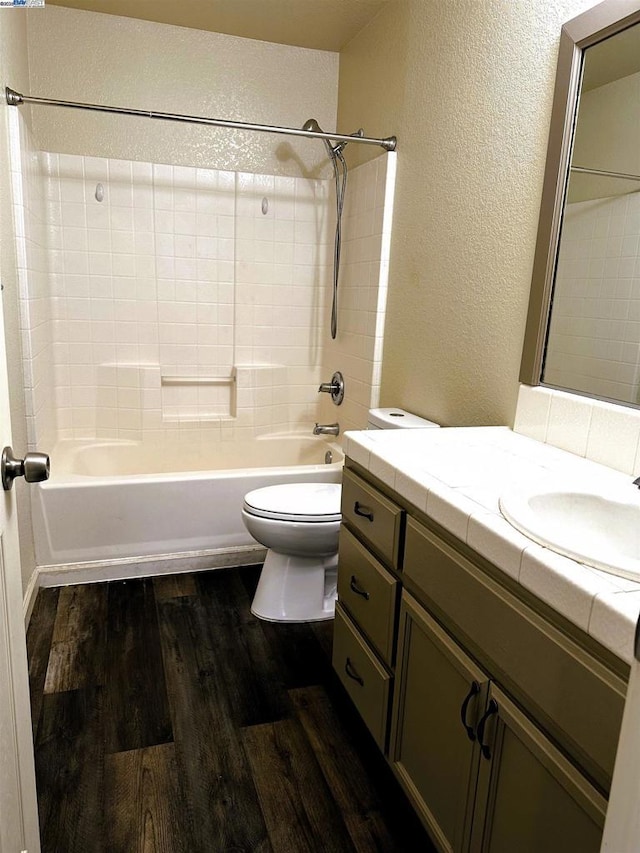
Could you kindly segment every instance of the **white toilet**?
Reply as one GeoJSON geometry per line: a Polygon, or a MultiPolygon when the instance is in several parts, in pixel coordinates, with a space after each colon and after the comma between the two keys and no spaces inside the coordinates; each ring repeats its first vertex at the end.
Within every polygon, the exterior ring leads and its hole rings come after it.
{"type": "MultiPolygon", "coordinates": [[[[260,488],[246,494],[242,510],[243,521],[249,533],[268,550],[250,612],[259,618],[276,622],[304,622],[330,619],[334,616],[337,580],[338,535],[340,524],[341,484],[313,482],[285,484],[260,488]]],[[[398,409],[374,409],[369,412],[368,429],[438,427],[434,423],[398,409]]]]}
{"type": "Polygon", "coordinates": [[[341,516],[340,511],[341,485],[334,483],[293,483],[261,488],[250,492],[245,497],[242,512],[243,520],[248,531],[255,539],[269,549],[267,554],[251,609],[252,614],[269,621],[288,622],[317,621],[333,618],[336,594],[338,537],[341,516]]]}

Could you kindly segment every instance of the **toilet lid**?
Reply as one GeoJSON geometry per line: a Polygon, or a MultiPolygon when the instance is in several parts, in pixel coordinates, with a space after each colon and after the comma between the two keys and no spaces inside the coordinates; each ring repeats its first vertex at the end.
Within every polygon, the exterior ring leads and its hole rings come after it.
{"type": "Polygon", "coordinates": [[[245,495],[244,504],[245,511],[252,515],[280,520],[319,522],[340,521],[341,484],[332,483],[292,483],[265,487],[250,492],[245,495]]]}

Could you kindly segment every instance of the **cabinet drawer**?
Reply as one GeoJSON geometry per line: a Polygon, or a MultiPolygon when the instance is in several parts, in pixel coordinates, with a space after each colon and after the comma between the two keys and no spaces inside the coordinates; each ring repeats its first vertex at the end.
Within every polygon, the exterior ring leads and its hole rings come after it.
{"type": "Polygon", "coordinates": [[[422,593],[421,598],[446,625],[461,638],[482,665],[522,703],[606,791],[610,784],[620,728],[626,688],[624,681],[499,584],[420,524],[410,518],[407,527],[403,575],[422,593]]]}
{"type": "Polygon", "coordinates": [[[390,686],[391,676],[378,661],[359,634],[342,608],[337,603],[335,617],[333,648],[333,667],[381,750],[385,751],[390,686]]]}
{"type": "Polygon", "coordinates": [[[367,638],[388,665],[392,666],[394,647],[394,637],[398,588],[398,582],[343,525],[340,530],[338,576],[338,594],[340,602],[349,612],[367,638]]]}
{"type": "Polygon", "coordinates": [[[394,568],[398,568],[400,538],[403,516],[403,510],[372,487],[351,471],[345,469],[343,473],[342,496],[342,519],[385,560],[394,568]]]}

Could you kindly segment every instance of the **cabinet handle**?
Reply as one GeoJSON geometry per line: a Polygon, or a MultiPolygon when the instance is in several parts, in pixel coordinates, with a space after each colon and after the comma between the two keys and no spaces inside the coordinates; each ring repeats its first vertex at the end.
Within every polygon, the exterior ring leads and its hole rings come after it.
{"type": "Polygon", "coordinates": [[[369,508],[365,506],[361,505],[359,501],[355,501],[354,506],[354,513],[359,516],[363,517],[367,519],[373,523],[374,517],[373,511],[369,508]]]}
{"type": "Polygon", "coordinates": [[[478,724],[477,732],[477,736],[480,746],[482,754],[486,759],[491,759],[491,754],[490,749],[488,745],[484,743],[484,735],[486,723],[490,717],[500,711],[497,702],[492,698],[485,713],[478,724]]]}
{"type": "Polygon", "coordinates": [[[364,686],[364,681],[360,675],[356,671],[351,662],[349,657],[347,657],[345,665],[345,671],[348,677],[349,677],[355,681],[361,686],[364,686]]]}
{"type": "Polygon", "coordinates": [[[469,725],[466,718],[467,714],[468,706],[473,697],[477,695],[480,691],[480,685],[474,680],[468,693],[462,704],[460,713],[463,726],[466,730],[468,736],[471,741],[475,741],[476,739],[473,727],[469,725]]]}
{"type": "Polygon", "coordinates": [[[355,593],[363,598],[368,601],[370,598],[370,594],[359,586],[357,579],[353,574],[350,581],[350,589],[355,593]]]}

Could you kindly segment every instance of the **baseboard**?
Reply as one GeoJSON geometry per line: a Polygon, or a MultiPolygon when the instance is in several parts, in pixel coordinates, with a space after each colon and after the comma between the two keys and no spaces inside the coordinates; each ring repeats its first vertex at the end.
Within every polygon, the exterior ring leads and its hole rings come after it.
{"type": "Polygon", "coordinates": [[[266,548],[250,545],[231,548],[173,554],[145,556],[79,563],[40,566],[36,570],[38,587],[64,586],[84,583],[103,582],[180,573],[201,571],[245,565],[263,562],[266,555],[266,548]]]}
{"type": "Polygon", "coordinates": [[[23,611],[25,632],[28,628],[35,603],[40,583],[39,571],[36,567],[32,573],[23,595],[23,611]]]}

